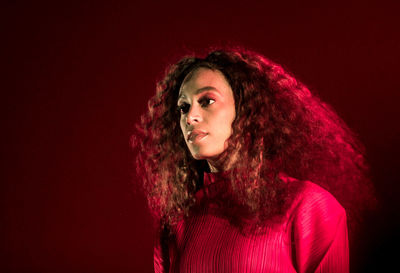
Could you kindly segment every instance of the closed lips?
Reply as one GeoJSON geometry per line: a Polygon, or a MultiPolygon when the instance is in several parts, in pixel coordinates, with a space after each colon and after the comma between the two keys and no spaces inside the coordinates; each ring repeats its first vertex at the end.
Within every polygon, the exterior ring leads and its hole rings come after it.
{"type": "Polygon", "coordinates": [[[207,135],[207,133],[202,131],[196,130],[192,130],[194,131],[189,132],[188,137],[188,141],[192,142],[193,141],[195,140],[197,136],[203,136],[207,135]]]}

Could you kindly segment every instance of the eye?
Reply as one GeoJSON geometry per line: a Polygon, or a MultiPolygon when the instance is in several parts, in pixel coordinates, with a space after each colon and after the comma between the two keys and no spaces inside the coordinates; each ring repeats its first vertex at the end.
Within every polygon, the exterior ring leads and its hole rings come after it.
{"type": "Polygon", "coordinates": [[[177,106],[177,111],[181,113],[181,114],[185,114],[189,111],[190,105],[186,103],[183,103],[177,106]]]}
{"type": "Polygon", "coordinates": [[[215,100],[206,96],[202,98],[199,101],[200,105],[203,107],[207,107],[207,106],[212,104],[215,103],[215,100]]]}

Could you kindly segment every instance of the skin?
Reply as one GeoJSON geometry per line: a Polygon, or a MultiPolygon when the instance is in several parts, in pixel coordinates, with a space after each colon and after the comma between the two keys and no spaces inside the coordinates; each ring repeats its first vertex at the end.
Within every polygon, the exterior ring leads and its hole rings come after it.
{"type": "Polygon", "coordinates": [[[225,170],[229,168],[228,164],[220,162],[219,158],[222,153],[227,147],[226,140],[232,135],[232,123],[235,118],[235,103],[232,89],[226,79],[220,71],[203,68],[199,68],[189,74],[181,86],[177,103],[181,113],[180,122],[180,126],[188,148],[195,159],[203,159],[207,160],[211,171],[216,172],[225,170]],[[192,131],[192,138],[187,138],[192,131]],[[195,130],[199,130],[197,135],[195,130]],[[196,134],[197,137],[193,138],[196,134]]]}

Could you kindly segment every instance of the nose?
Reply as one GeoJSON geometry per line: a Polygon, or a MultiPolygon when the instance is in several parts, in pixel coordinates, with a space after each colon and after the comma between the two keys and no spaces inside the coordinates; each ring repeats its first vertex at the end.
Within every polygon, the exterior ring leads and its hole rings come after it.
{"type": "Polygon", "coordinates": [[[189,111],[187,115],[187,119],[186,121],[188,125],[190,125],[196,123],[201,122],[202,119],[199,107],[195,106],[197,105],[192,105],[189,110],[189,111]]]}

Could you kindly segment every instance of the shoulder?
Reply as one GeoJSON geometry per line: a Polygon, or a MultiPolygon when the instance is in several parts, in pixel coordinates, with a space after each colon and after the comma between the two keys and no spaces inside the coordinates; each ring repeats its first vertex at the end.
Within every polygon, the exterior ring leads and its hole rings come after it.
{"type": "Polygon", "coordinates": [[[327,245],[336,235],[336,233],[340,226],[346,226],[347,219],[345,210],[332,194],[315,183],[308,181],[303,181],[293,180],[288,183],[296,183],[291,186],[296,188],[295,196],[288,212],[288,214],[295,237],[304,239],[308,237],[319,237],[318,241],[325,239],[327,245]]]}
{"type": "Polygon", "coordinates": [[[303,185],[302,189],[299,193],[298,199],[299,205],[303,207],[308,206],[317,210],[322,213],[326,212],[332,215],[332,213],[339,214],[345,214],[345,210],[332,194],[320,186],[312,182],[308,181],[302,181],[303,185]]]}
{"type": "Polygon", "coordinates": [[[295,254],[294,259],[299,272],[309,272],[308,269],[313,272],[319,266],[332,265],[331,261],[338,259],[341,261],[333,264],[342,266],[344,267],[332,272],[349,272],[341,269],[347,268],[346,262],[348,257],[347,236],[347,222],[346,213],[344,209],[331,193],[314,183],[309,181],[301,181],[288,179],[289,187],[296,189],[293,194],[294,198],[292,203],[288,212],[290,232],[295,254]]]}
{"type": "MultiPolygon", "coordinates": [[[[288,221],[291,222],[294,229],[300,232],[304,232],[312,230],[310,227],[315,227],[314,231],[317,230],[324,231],[328,233],[335,232],[335,227],[339,225],[339,223],[347,222],[345,210],[332,194],[320,186],[310,181],[302,181],[291,178],[286,178],[292,197],[287,212],[288,221]]],[[[331,234],[332,237],[335,234],[331,234]]]]}
{"type": "Polygon", "coordinates": [[[288,185],[289,191],[292,195],[290,208],[289,209],[289,214],[298,214],[307,211],[308,213],[321,214],[320,216],[345,215],[345,210],[332,194],[325,189],[315,183],[308,181],[303,181],[288,177],[284,177],[283,179],[288,185]]]}

